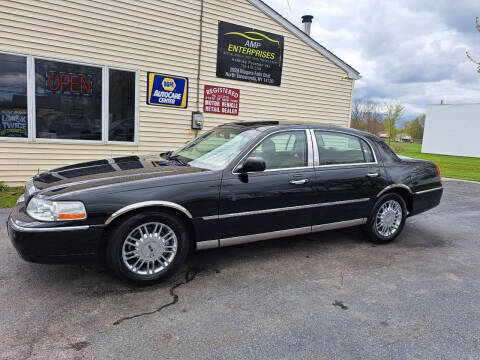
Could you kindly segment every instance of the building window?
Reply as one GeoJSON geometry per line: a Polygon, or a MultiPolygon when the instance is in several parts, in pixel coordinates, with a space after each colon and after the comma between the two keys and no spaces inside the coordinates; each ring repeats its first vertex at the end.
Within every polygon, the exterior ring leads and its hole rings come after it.
{"type": "Polygon", "coordinates": [[[0,54],[0,137],[17,137],[24,138],[28,137],[27,89],[27,58],[24,56],[5,54],[0,54]]]}
{"type": "Polygon", "coordinates": [[[107,142],[119,142],[136,143],[138,92],[137,84],[138,79],[136,70],[115,69],[99,65],[84,64],[44,58],[28,55],[20,55],[0,53],[0,139],[5,138],[53,139],[64,140],[107,142]]]}
{"type": "Polygon", "coordinates": [[[36,115],[36,138],[42,138],[85,140],[102,140],[102,68],[47,60],[35,59],[35,93],[36,115]]]}
{"type": "Polygon", "coordinates": [[[108,141],[120,141],[133,142],[135,130],[135,106],[136,102],[135,97],[135,72],[109,69],[109,134],[108,141]]]}

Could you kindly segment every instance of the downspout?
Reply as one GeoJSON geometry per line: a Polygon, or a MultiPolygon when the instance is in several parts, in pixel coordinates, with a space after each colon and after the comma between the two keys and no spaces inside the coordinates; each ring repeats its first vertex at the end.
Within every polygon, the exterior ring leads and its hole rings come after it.
{"type": "MultiPolygon", "coordinates": [[[[200,113],[200,86],[201,64],[202,47],[203,39],[203,18],[204,4],[204,0],[201,0],[200,16],[199,23],[199,38],[198,59],[197,66],[198,70],[197,77],[197,81],[196,88],[197,86],[196,103],[196,111],[200,113]]],[[[196,129],[195,132],[195,139],[198,135],[198,129],[196,129]]]]}

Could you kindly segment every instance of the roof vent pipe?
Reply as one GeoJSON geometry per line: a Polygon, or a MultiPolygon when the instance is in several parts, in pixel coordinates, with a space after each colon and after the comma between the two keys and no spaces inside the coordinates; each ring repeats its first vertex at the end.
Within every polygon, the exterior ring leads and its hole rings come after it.
{"type": "Polygon", "coordinates": [[[302,22],[304,25],[304,32],[308,35],[310,36],[310,33],[313,16],[311,15],[306,15],[302,16],[302,22]]]}

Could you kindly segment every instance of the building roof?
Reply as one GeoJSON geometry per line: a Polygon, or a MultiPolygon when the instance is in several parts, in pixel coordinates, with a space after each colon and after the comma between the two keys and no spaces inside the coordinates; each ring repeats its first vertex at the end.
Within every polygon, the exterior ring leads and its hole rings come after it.
{"type": "Polygon", "coordinates": [[[311,37],[269,6],[260,0],[247,0],[252,4],[258,8],[263,12],[275,20],[299,38],[301,39],[328,59],[347,72],[349,78],[352,79],[357,80],[361,78],[360,73],[327,49],[320,44],[311,37]]]}

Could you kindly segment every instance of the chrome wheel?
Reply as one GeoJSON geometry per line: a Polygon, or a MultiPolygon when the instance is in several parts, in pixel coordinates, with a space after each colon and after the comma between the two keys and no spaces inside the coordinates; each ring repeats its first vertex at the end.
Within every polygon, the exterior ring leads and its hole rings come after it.
{"type": "Polygon", "coordinates": [[[124,241],[122,249],[122,258],[124,263],[129,270],[136,274],[143,275],[150,275],[158,273],[170,265],[177,253],[178,243],[176,234],[168,225],[158,222],[150,222],[138,226],[130,232],[124,241]]]}
{"type": "Polygon", "coordinates": [[[389,237],[393,235],[399,228],[402,221],[402,217],[403,213],[401,204],[395,200],[389,200],[382,204],[377,213],[375,226],[379,234],[385,237],[389,237]]]}

